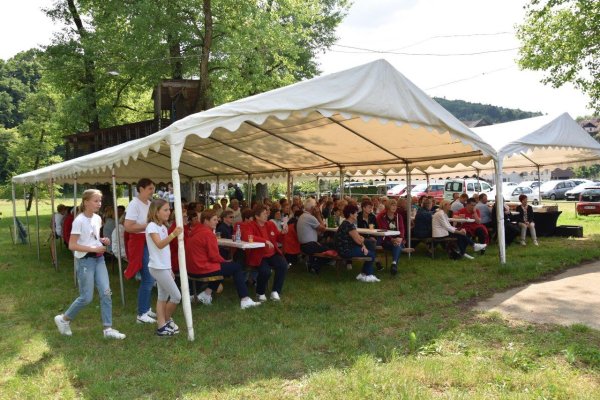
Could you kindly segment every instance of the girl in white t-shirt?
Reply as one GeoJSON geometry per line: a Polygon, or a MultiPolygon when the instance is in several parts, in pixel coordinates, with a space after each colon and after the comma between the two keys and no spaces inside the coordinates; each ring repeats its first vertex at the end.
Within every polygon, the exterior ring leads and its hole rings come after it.
{"type": "Polygon", "coordinates": [[[110,241],[107,237],[100,238],[100,229],[102,225],[101,217],[97,214],[101,206],[102,194],[98,189],[89,189],[83,192],[80,209],[81,213],[74,219],[68,245],[70,250],[74,252],[77,266],[77,277],[80,295],[71,305],[65,313],[55,316],[54,321],[61,335],[71,336],[70,321],[75,318],[79,311],[93,300],[94,283],[100,295],[101,315],[104,328],[103,333],[104,338],[117,339],[124,339],[125,335],[112,328],[112,304],[111,297],[112,293],[109,284],[109,279],[103,255],[110,241]]]}
{"type": "Polygon", "coordinates": [[[182,227],[176,227],[174,231],[169,235],[167,229],[170,213],[169,203],[163,199],[154,199],[150,205],[148,215],[148,223],[145,231],[149,257],[148,265],[150,273],[157,283],[158,293],[156,309],[157,311],[157,320],[158,328],[156,332],[158,336],[170,336],[180,331],[172,319],[172,315],[181,300],[181,294],[175,282],[173,273],[171,267],[171,259],[169,243],[179,235],[182,231],[182,227]]]}

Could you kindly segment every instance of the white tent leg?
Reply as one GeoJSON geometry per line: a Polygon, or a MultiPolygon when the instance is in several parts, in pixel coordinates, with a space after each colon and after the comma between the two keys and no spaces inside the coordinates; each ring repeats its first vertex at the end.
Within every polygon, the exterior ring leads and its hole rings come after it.
{"type": "MultiPolygon", "coordinates": [[[[124,286],[123,279],[122,267],[121,254],[121,246],[120,240],[117,240],[116,247],[116,253],[115,250],[115,243],[112,243],[113,254],[117,258],[119,274],[119,279],[122,305],[125,306],[124,286]]],[[[113,199],[114,217],[116,221],[115,226],[117,233],[117,238],[120,238],[119,220],[118,213],[117,197],[116,182],[115,171],[112,167],[112,189],[113,199]]]]}
{"type": "MultiPolygon", "coordinates": [[[[77,177],[76,175],[74,179],[73,192],[73,199],[74,205],[73,211],[75,218],[78,214],[77,203],[77,177]]],[[[74,284],[77,288],[77,262],[75,257],[73,255],[73,270],[74,284]]]]}
{"type": "MultiPolygon", "coordinates": [[[[216,201],[219,202],[220,198],[219,199],[220,191],[220,180],[218,175],[217,174],[216,181],[216,201]]],[[[223,211],[225,211],[224,209],[223,211]]]]}
{"type": "MultiPolygon", "coordinates": [[[[320,180],[318,176],[317,175],[316,182],[316,191],[317,199],[320,199],[320,180]]],[[[289,196],[288,199],[289,201],[289,196]]]]}
{"type": "Polygon", "coordinates": [[[30,248],[32,246],[31,239],[30,227],[28,214],[27,203],[27,191],[25,187],[24,188],[24,202],[26,219],[27,233],[28,240],[30,248]]]}
{"type": "Polygon", "coordinates": [[[38,191],[37,182],[34,187],[35,204],[36,218],[36,224],[37,252],[38,261],[41,261],[40,238],[40,234],[39,217],[38,196],[38,191]]]}
{"type": "MultiPolygon", "coordinates": [[[[194,332],[191,308],[188,277],[187,273],[184,240],[184,235],[182,232],[178,237],[178,256],[181,288],[182,292],[182,301],[183,311],[188,331],[188,340],[194,341],[194,332]]],[[[172,144],[170,148],[171,152],[172,180],[174,190],[175,204],[174,210],[176,218],[176,225],[179,227],[184,227],[182,213],[181,194],[180,179],[178,171],[179,159],[182,151],[172,144]]]]}
{"type": "Polygon", "coordinates": [[[15,184],[12,181],[12,198],[13,218],[13,243],[17,244],[18,238],[17,224],[16,209],[15,185],[15,184]]]}
{"type": "Polygon", "coordinates": [[[506,263],[505,231],[504,228],[504,204],[502,190],[502,156],[501,153],[498,157],[499,161],[495,162],[494,163],[496,177],[496,181],[501,184],[496,184],[496,207],[497,229],[497,233],[499,252],[499,257],[501,265],[506,263]]]}
{"type": "Polygon", "coordinates": [[[538,190],[539,203],[540,205],[542,204],[541,187],[540,168],[540,166],[539,165],[535,165],[537,166],[537,172],[538,190]]]}
{"type": "MultiPolygon", "coordinates": [[[[406,164],[406,168],[407,190],[407,226],[405,226],[405,233],[407,237],[407,245],[409,248],[412,247],[411,238],[411,220],[412,206],[411,183],[411,175],[408,163],[406,164]]],[[[408,253],[408,258],[411,259],[411,253],[408,253]]]]}
{"type": "MultiPolygon", "coordinates": [[[[58,255],[56,245],[56,231],[55,220],[52,216],[51,221],[51,245],[53,249],[53,254],[55,255],[55,259],[53,261],[56,271],[58,271],[58,255]]],[[[55,179],[51,178],[50,185],[51,210],[52,215],[55,209],[54,194],[54,180],[55,179]]]]}

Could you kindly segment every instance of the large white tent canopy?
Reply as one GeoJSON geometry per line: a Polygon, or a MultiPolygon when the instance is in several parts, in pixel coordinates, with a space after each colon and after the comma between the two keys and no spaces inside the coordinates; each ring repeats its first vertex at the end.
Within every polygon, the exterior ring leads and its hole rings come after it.
{"type": "Polygon", "coordinates": [[[468,165],[478,160],[486,162],[494,158],[495,150],[384,60],[380,60],[359,67],[309,80],[244,99],[189,116],[152,135],[91,154],[14,177],[14,183],[29,183],[53,179],[57,182],[72,180],[76,175],[78,182],[109,182],[113,167],[118,181],[135,181],[135,177],[146,176],[159,180],[169,179],[173,161],[177,162],[178,171],[183,179],[214,180],[219,176],[225,179],[258,179],[299,175],[345,171],[351,173],[381,168],[400,170],[418,168],[453,166],[459,163],[468,165]]]}

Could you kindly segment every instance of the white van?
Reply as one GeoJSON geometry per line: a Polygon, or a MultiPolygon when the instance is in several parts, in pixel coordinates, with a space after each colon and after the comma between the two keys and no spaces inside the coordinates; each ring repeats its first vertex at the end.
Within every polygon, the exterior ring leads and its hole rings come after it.
{"type": "Polygon", "coordinates": [[[446,181],[444,187],[444,199],[452,201],[454,192],[459,194],[466,193],[470,197],[477,192],[479,194],[486,193],[489,200],[493,200],[496,194],[491,185],[485,181],[471,178],[467,179],[451,179],[446,181]]]}

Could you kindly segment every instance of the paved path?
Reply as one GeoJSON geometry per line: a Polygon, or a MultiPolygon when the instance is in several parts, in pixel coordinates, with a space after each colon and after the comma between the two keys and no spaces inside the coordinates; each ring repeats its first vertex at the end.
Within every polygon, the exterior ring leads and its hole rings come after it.
{"type": "Polygon", "coordinates": [[[600,262],[594,262],[568,270],[549,281],[532,284],[505,292],[496,294],[489,299],[479,303],[474,309],[485,311],[495,311],[499,312],[509,319],[515,319],[538,323],[549,323],[565,325],[571,325],[576,323],[583,324],[596,329],[600,329],[600,262]]]}

